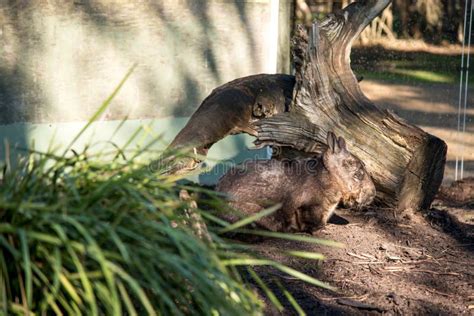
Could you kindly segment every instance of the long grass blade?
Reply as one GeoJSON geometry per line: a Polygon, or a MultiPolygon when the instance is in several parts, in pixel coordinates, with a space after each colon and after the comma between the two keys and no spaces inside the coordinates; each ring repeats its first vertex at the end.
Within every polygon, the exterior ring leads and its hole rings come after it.
{"type": "Polygon", "coordinates": [[[3,252],[0,252],[0,293],[1,311],[2,309],[4,315],[7,315],[8,303],[8,290],[7,290],[9,287],[8,272],[5,259],[3,252]]]}
{"type": "Polygon", "coordinates": [[[46,310],[51,307],[57,315],[63,315],[59,307],[56,303],[55,298],[55,290],[51,284],[49,280],[35,264],[32,264],[32,271],[38,278],[36,282],[42,281],[45,285],[43,289],[44,296],[44,300],[39,303],[41,314],[45,314],[46,310]]]}
{"type": "Polygon", "coordinates": [[[64,152],[62,156],[64,157],[70,149],[74,144],[90,126],[91,124],[99,118],[108,107],[117,94],[133,72],[137,65],[135,63],[127,72],[126,74],[112,93],[102,104],[85,125],[66,147],[64,152]]]}
{"type": "MultiPolygon", "coordinates": [[[[53,228],[58,234],[64,243],[66,248],[66,250],[72,260],[72,261],[80,276],[81,282],[84,289],[86,301],[89,303],[90,311],[90,315],[98,315],[97,303],[96,300],[91,282],[88,277],[84,266],[76,253],[70,244],[66,234],[62,227],[57,224],[53,224],[53,228]]],[[[65,277],[63,273],[63,278],[65,277]]]]}
{"type": "Polygon", "coordinates": [[[336,291],[336,288],[333,287],[310,276],[297,270],[281,264],[274,264],[273,266],[280,270],[281,271],[286,273],[301,280],[306,282],[332,291],[336,291]]]}
{"type": "Polygon", "coordinates": [[[297,241],[305,243],[319,244],[327,246],[340,248],[344,248],[345,244],[335,241],[321,239],[303,235],[276,232],[260,230],[241,229],[237,229],[233,231],[238,233],[254,235],[272,238],[289,240],[293,241],[297,241]]]}
{"type": "Polygon", "coordinates": [[[302,308],[292,294],[279,282],[277,282],[277,284],[284,295],[287,299],[288,301],[295,310],[299,316],[305,316],[306,314],[302,308]]]}
{"type": "Polygon", "coordinates": [[[247,270],[252,278],[253,278],[258,285],[264,292],[269,299],[278,310],[281,313],[284,309],[283,305],[273,292],[268,287],[265,283],[252,268],[248,267],[247,270]]]}
{"type": "Polygon", "coordinates": [[[128,274],[122,269],[116,265],[111,263],[108,263],[111,270],[112,270],[120,276],[133,290],[147,312],[150,316],[156,316],[156,313],[149,299],[146,294],[137,282],[128,274]]]}
{"type": "Polygon", "coordinates": [[[21,228],[18,232],[19,237],[21,246],[25,276],[26,293],[27,303],[27,308],[31,308],[32,306],[33,289],[33,285],[30,254],[29,251],[28,242],[25,231],[21,228]]]}
{"type": "Polygon", "coordinates": [[[80,296],[76,290],[76,288],[69,280],[65,275],[61,273],[59,276],[59,279],[61,284],[65,289],[72,299],[79,305],[83,305],[83,303],[80,297],[80,296]]]}
{"type": "Polygon", "coordinates": [[[26,315],[35,316],[36,314],[31,310],[22,305],[15,303],[11,302],[9,308],[13,311],[15,315],[26,315]]]}
{"type": "Polygon", "coordinates": [[[333,287],[310,276],[297,270],[271,260],[266,259],[244,258],[237,258],[225,260],[222,262],[227,265],[247,265],[251,266],[258,265],[265,265],[272,266],[289,275],[306,282],[329,290],[335,291],[336,289],[333,287]]]}
{"type": "Polygon", "coordinates": [[[108,259],[107,261],[104,254],[101,250],[92,236],[89,234],[87,229],[77,221],[69,217],[65,217],[65,221],[71,223],[80,233],[86,240],[89,244],[88,246],[90,254],[93,255],[100,265],[108,286],[109,294],[111,297],[112,306],[114,307],[113,315],[120,314],[121,309],[119,301],[118,296],[114,282],[114,277],[112,272],[108,266],[108,259]]]}
{"type": "Polygon", "coordinates": [[[138,127],[132,134],[128,139],[124,145],[123,144],[122,149],[124,152],[133,141],[140,133],[143,130],[142,127],[138,127]]]}
{"type": "Polygon", "coordinates": [[[301,251],[293,250],[289,250],[291,251],[285,251],[288,255],[301,258],[315,260],[324,260],[325,258],[325,256],[323,254],[311,252],[301,251]]]}
{"type": "Polygon", "coordinates": [[[220,234],[226,233],[237,229],[259,220],[260,219],[273,213],[279,209],[281,208],[281,203],[279,203],[258,213],[240,220],[224,228],[219,231],[220,234]]]}
{"type": "Polygon", "coordinates": [[[131,316],[137,316],[138,314],[134,306],[133,305],[132,301],[126,290],[124,285],[123,284],[120,280],[116,280],[119,291],[127,309],[128,314],[131,316]]]}
{"type": "Polygon", "coordinates": [[[116,128],[111,135],[109,139],[110,142],[112,142],[112,141],[115,136],[128,120],[130,118],[127,116],[125,116],[121,121],[117,127],[116,128]]]}

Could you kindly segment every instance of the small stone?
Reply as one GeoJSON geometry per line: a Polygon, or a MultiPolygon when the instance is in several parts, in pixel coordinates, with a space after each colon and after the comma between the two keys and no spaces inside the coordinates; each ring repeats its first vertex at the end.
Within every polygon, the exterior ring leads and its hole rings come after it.
{"type": "Polygon", "coordinates": [[[400,299],[398,295],[393,292],[389,292],[391,293],[387,294],[387,298],[392,301],[395,305],[400,305],[400,299]]]}

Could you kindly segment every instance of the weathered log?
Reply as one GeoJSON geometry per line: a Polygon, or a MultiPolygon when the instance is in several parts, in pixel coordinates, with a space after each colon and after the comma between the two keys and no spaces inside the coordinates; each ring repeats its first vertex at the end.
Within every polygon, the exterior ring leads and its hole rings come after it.
{"type": "Polygon", "coordinates": [[[395,206],[400,209],[410,208],[417,209],[429,207],[442,181],[447,147],[443,141],[406,122],[392,113],[380,109],[365,97],[350,67],[350,52],[353,41],[369,23],[389,5],[390,0],[367,0],[353,3],[337,14],[331,14],[321,22],[314,22],[309,37],[303,27],[298,27],[293,42],[293,52],[296,70],[296,81],[294,89],[294,98],[288,113],[282,113],[255,123],[258,134],[257,145],[269,145],[289,146],[304,152],[317,152],[323,143],[328,131],[332,131],[348,140],[350,150],[364,162],[376,185],[378,200],[386,205],[395,206]]]}
{"type": "Polygon", "coordinates": [[[177,135],[169,146],[169,149],[178,150],[182,149],[194,151],[197,155],[181,160],[179,166],[173,169],[194,169],[201,160],[201,157],[206,156],[209,148],[216,142],[228,135],[234,134],[245,133],[256,136],[254,124],[257,120],[287,111],[292,99],[295,80],[294,76],[282,74],[260,74],[237,79],[227,83],[213,90],[211,94],[205,99],[191,117],[185,126],[177,135]]]}
{"type": "Polygon", "coordinates": [[[206,156],[210,147],[215,143],[228,135],[245,133],[256,136],[254,123],[258,120],[281,112],[288,111],[292,98],[295,81],[294,76],[283,74],[259,74],[236,79],[214,89],[210,95],[204,99],[183,128],[175,137],[167,149],[165,154],[150,164],[148,169],[152,172],[160,171],[169,174],[182,174],[196,169],[206,156]]]}
{"type": "MultiPolygon", "coordinates": [[[[260,119],[270,117],[279,113],[288,112],[293,96],[295,81],[295,76],[283,74],[258,74],[234,80],[216,88],[200,105],[183,128],[176,136],[167,149],[172,150],[181,150],[190,151],[194,154],[182,158],[168,171],[173,173],[184,172],[194,169],[206,155],[211,146],[228,135],[243,133],[256,136],[255,123],[260,119]]],[[[312,136],[316,127],[308,122],[306,127],[303,119],[298,134],[294,134],[293,143],[313,141],[312,136]]],[[[313,152],[324,149],[320,144],[314,143],[313,152]]],[[[280,124],[284,127],[284,118],[280,124]]],[[[363,80],[360,76],[357,81],[363,80]]],[[[294,155],[301,155],[300,152],[294,155]]]]}
{"type": "MultiPolygon", "coordinates": [[[[260,146],[269,145],[291,148],[299,154],[320,152],[324,147],[324,140],[328,131],[334,131],[348,140],[351,151],[363,160],[376,185],[378,193],[377,200],[384,204],[402,209],[408,208],[419,209],[430,205],[442,181],[446,156],[446,144],[441,140],[408,123],[390,112],[381,110],[367,99],[360,89],[356,77],[350,67],[350,52],[353,41],[371,21],[387,7],[391,0],[361,0],[350,5],[338,14],[331,14],[320,23],[314,22],[310,38],[301,26],[296,31],[292,50],[296,71],[295,77],[287,75],[258,75],[237,79],[216,89],[203,102],[169,147],[173,149],[190,148],[202,157],[214,143],[228,135],[242,132],[257,136],[256,144],[260,146]]],[[[176,169],[193,169],[201,159],[197,156],[188,160],[176,169]]]]}

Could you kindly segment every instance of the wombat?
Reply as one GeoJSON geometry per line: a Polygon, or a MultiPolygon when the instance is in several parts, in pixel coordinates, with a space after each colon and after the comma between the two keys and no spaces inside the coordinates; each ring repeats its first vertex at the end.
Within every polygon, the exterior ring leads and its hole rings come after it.
{"type": "MultiPolygon", "coordinates": [[[[258,160],[234,167],[219,180],[216,190],[225,193],[229,196],[229,204],[234,208],[243,212],[243,215],[252,215],[274,204],[281,203],[282,207],[274,213],[257,221],[257,225],[265,229],[282,232],[306,232],[311,233],[325,226],[332,213],[340,202],[347,206],[362,206],[370,204],[376,195],[375,187],[362,162],[347,150],[345,140],[341,137],[337,138],[334,133],[329,132],[327,136],[327,143],[328,147],[320,156],[307,159],[281,160],[258,160]]],[[[240,217],[232,215],[225,218],[230,221],[236,221],[240,217]]]]}

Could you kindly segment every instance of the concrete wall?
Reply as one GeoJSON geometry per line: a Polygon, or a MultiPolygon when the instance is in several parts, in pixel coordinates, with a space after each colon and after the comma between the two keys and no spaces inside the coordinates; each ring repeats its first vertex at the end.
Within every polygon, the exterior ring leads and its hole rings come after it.
{"type": "MultiPolygon", "coordinates": [[[[84,122],[88,120],[106,97],[110,94],[132,64],[137,63],[137,67],[112,104],[96,124],[99,128],[94,140],[106,139],[110,133],[107,122],[129,118],[124,128],[133,131],[139,123],[153,124],[155,132],[166,134],[162,146],[169,141],[213,88],[235,78],[258,73],[289,72],[289,47],[291,0],[95,0],[24,0],[18,1],[0,2],[0,125],[0,136],[24,147],[29,145],[33,139],[40,148],[56,130],[56,144],[67,143],[84,122]]],[[[241,149],[250,140],[242,136],[238,142],[241,149]]],[[[125,141],[125,137],[113,141],[120,143],[125,141]]]]}

